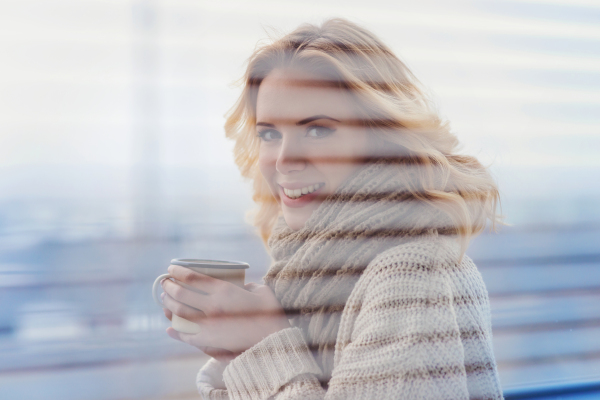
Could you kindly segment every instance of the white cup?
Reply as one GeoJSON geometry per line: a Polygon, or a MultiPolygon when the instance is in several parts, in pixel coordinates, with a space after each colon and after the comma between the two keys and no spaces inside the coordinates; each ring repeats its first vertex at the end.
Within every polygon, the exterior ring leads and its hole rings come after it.
{"type": "MultiPolygon", "coordinates": [[[[245,270],[250,267],[247,263],[232,261],[204,260],[200,259],[174,259],[170,261],[172,265],[179,265],[214,278],[224,280],[243,288],[245,280],[245,270]]],[[[173,328],[179,332],[192,334],[200,332],[200,325],[173,314],[171,323],[173,328]]],[[[203,292],[184,283],[177,281],[169,274],[163,274],[156,278],[153,285],[152,290],[153,297],[156,303],[162,308],[165,308],[157,291],[163,279],[171,279],[187,289],[201,293],[203,292]]]]}

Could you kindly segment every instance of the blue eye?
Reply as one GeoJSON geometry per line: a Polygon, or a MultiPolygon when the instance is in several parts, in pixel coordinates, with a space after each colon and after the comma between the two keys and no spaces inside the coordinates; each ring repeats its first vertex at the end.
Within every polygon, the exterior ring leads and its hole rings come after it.
{"type": "Polygon", "coordinates": [[[259,131],[258,135],[262,140],[267,142],[281,138],[281,134],[278,131],[274,130],[265,130],[260,132],[259,131]]]}
{"type": "Polygon", "coordinates": [[[325,137],[331,134],[336,130],[334,129],[333,129],[321,126],[312,126],[307,128],[307,131],[306,136],[309,137],[320,138],[325,137]]]}

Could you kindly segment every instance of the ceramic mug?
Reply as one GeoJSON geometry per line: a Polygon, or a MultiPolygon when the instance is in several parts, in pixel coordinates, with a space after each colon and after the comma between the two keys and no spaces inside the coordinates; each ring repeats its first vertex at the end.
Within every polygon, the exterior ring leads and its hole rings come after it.
{"type": "MultiPolygon", "coordinates": [[[[173,259],[170,264],[182,266],[217,279],[227,281],[243,288],[245,280],[245,270],[250,266],[245,262],[228,261],[193,259],[173,259]]],[[[172,327],[176,330],[183,333],[199,333],[200,329],[199,325],[174,314],[172,316],[172,327]]],[[[176,280],[169,274],[163,274],[155,279],[152,289],[153,298],[160,307],[165,308],[156,290],[161,286],[160,284],[163,279],[169,279],[176,280]]],[[[190,290],[201,293],[203,292],[184,283],[176,281],[180,285],[190,290]]]]}

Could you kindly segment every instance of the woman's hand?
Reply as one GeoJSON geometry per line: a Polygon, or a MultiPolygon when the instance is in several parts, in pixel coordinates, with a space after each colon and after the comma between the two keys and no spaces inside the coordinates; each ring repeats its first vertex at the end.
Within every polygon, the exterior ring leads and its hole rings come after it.
{"type": "Polygon", "coordinates": [[[246,284],[244,289],[228,282],[210,277],[177,265],[169,265],[168,272],[175,280],[186,284],[205,293],[198,293],[188,289],[168,279],[162,280],[162,286],[165,293],[163,300],[166,316],[170,319],[172,313],[200,325],[200,333],[194,334],[180,333],[169,327],[167,332],[171,337],[189,344],[218,359],[230,359],[256,344],[268,335],[291,326],[279,302],[269,287],[253,283],[246,284]]]}
{"type": "MultiPolygon", "coordinates": [[[[230,351],[223,349],[205,346],[200,346],[199,349],[206,354],[220,361],[228,362],[234,359],[238,355],[230,351]]],[[[182,340],[178,335],[180,334],[176,330],[171,327],[167,328],[167,333],[173,338],[182,341],[182,340]]],[[[173,313],[167,308],[163,308],[164,313],[166,317],[171,321],[173,313]]],[[[163,300],[167,293],[162,293],[161,297],[163,300]]]]}

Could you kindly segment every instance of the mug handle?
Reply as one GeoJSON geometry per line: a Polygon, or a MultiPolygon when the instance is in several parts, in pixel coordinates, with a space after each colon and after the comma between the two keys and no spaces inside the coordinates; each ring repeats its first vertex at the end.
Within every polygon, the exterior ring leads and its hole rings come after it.
{"type": "Polygon", "coordinates": [[[152,292],[153,298],[157,305],[158,305],[162,308],[165,308],[163,303],[161,302],[160,298],[161,297],[157,295],[157,288],[159,287],[162,280],[172,278],[170,274],[163,274],[156,278],[156,280],[155,280],[152,288],[152,292]]]}

